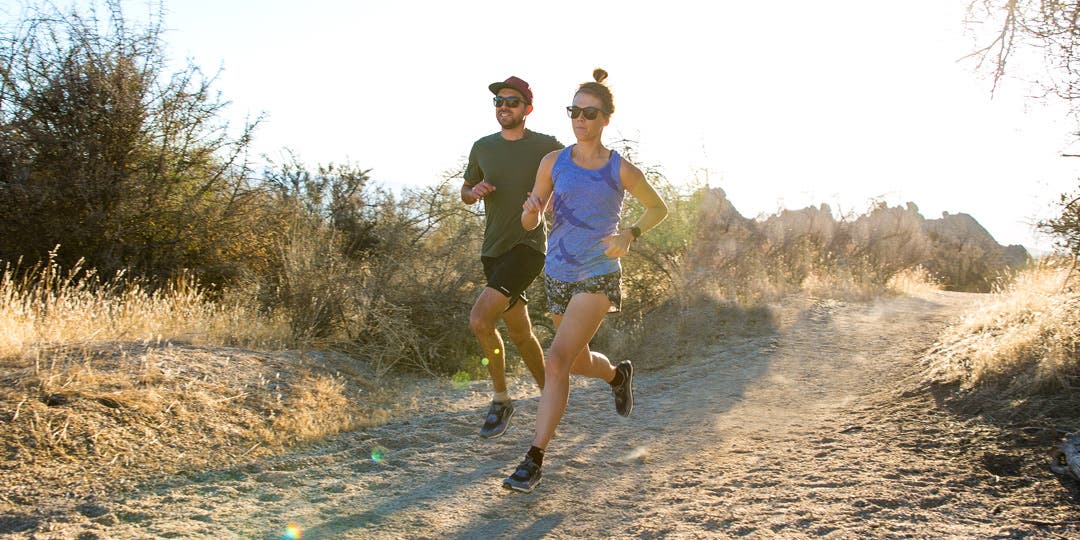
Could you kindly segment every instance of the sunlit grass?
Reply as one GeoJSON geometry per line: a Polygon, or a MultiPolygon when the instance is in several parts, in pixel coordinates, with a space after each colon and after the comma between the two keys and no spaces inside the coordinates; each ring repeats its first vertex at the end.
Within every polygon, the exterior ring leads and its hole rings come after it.
{"type": "Polygon", "coordinates": [[[994,293],[988,301],[947,330],[932,356],[932,376],[938,379],[957,382],[965,392],[990,394],[997,398],[1022,398],[1035,395],[1061,395],[1080,391],[1080,360],[1077,352],[1080,345],[1080,293],[1075,286],[1076,277],[1071,264],[1060,260],[1048,260],[1018,274],[1011,284],[994,293]]]}
{"type": "Polygon", "coordinates": [[[902,270],[891,276],[886,283],[886,288],[896,293],[916,296],[943,290],[944,286],[939,279],[935,278],[931,273],[922,266],[919,266],[914,268],[902,270]]]}
{"type": "Polygon", "coordinates": [[[260,312],[242,299],[231,301],[228,297],[212,302],[192,277],[181,276],[162,287],[152,289],[143,281],[126,277],[122,274],[106,279],[78,265],[70,269],[63,269],[51,261],[25,272],[8,264],[0,274],[0,359],[15,359],[32,354],[34,350],[61,347],[73,347],[101,342],[131,342],[152,343],[174,341],[206,345],[233,345],[260,348],[280,347],[289,340],[289,325],[280,317],[260,312]]]}

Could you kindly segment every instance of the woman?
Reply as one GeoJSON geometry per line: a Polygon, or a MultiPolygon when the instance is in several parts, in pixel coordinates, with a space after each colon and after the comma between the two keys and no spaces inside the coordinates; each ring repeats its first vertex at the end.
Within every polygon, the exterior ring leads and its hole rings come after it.
{"type": "Polygon", "coordinates": [[[569,377],[572,373],[605,380],[611,385],[618,414],[629,417],[633,408],[632,363],[623,360],[616,368],[603,354],[589,350],[588,345],[607,313],[619,311],[621,306],[620,259],[628,253],[634,240],[661,222],[667,216],[667,207],[639,169],[602,144],[601,136],[614,111],[612,94],[604,82],[608,74],[598,67],[593,74],[595,81],[581,84],[568,111],[577,143],[569,147],[549,153],[541,161],[533,189],[523,205],[522,225],[528,231],[541,225],[543,211],[550,206],[553,215],[545,262],[544,283],[556,332],[545,358],[545,383],[538,411],[533,443],[524,460],[504,483],[504,487],[530,493],[540,480],[544,452],[564,413],[569,395],[569,377]],[[625,191],[635,198],[647,209],[632,227],[620,230],[618,226],[625,191]]]}

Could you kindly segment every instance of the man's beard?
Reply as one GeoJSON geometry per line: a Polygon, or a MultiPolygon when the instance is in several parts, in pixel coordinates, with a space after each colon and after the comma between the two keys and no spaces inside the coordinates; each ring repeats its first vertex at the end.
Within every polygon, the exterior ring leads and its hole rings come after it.
{"type": "Polygon", "coordinates": [[[497,118],[498,122],[499,122],[503,129],[515,129],[522,126],[524,122],[524,117],[519,117],[511,115],[505,119],[501,117],[497,118]]]}

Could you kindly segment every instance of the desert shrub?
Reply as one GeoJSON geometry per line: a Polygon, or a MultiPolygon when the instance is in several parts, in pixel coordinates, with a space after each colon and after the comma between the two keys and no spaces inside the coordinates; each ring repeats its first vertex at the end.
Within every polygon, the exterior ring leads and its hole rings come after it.
{"type": "Polygon", "coordinates": [[[234,276],[238,263],[262,247],[247,216],[256,196],[247,184],[247,170],[243,161],[255,124],[244,125],[235,137],[219,116],[226,104],[212,89],[213,80],[192,64],[172,74],[166,70],[160,15],[141,27],[124,19],[119,0],[107,0],[103,18],[92,7],[87,14],[61,12],[50,3],[33,8],[8,32],[0,33],[0,260],[43,260],[57,243],[65,247],[56,255],[62,265],[71,267],[77,258],[106,275],[122,269],[149,276],[168,276],[187,268],[214,282],[234,276]]]}
{"type": "Polygon", "coordinates": [[[1080,293],[1076,288],[1072,262],[1053,258],[1020,273],[1005,287],[994,293],[992,299],[966,315],[947,329],[928,357],[930,381],[957,385],[961,403],[974,408],[1002,414],[1074,416],[1080,397],[1080,331],[1080,293]]]}
{"type": "Polygon", "coordinates": [[[927,221],[925,228],[930,242],[930,255],[921,264],[942,281],[949,290],[972,292],[990,292],[1001,279],[1007,277],[1027,264],[1029,259],[1025,250],[1014,245],[1004,249],[992,241],[988,233],[971,216],[964,214],[944,214],[940,219],[927,221]],[[1018,247],[1021,254],[1016,258],[1010,251],[1018,247]]]}
{"type": "Polygon", "coordinates": [[[441,183],[424,188],[407,188],[395,194],[369,182],[368,172],[351,164],[308,167],[291,154],[263,174],[283,234],[277,236],[278,249],[264,273],[250,275],[245,286],[267,309],[280,310],[289,320],[296,346],[336,348],[370,364],[379,376],[394,370],[412,370],[433,373],[455,373],[464,359],[479,352],[467,324],[468,310],[479,288],[479,245],[480,217],[459,202],[454,183],[458,175],[449,172],[441,183]]]}
{"type": "Polygon", "coordinates": [[[379,240],[371,233],[375,217],[373,209],[380,195],[369,187],[368,172],[352,164],[318,166],[312,171],[295,155],[287,154],[285,160],[267,167],[262,178],[266,193],[267,234],[276,247],[259,270],[249,271],[242,286],[268,309],[282,311],[289,320],[295,344],[306,347],[318,342],[334,342],[347,332],[344,327],[346,321],[355,318],[354,313],[370,306],[368,300],[370,253],[379,240]]]}
{"type": "Polygon", "coordinates": [[[850,239],[846,257],[850,265],[857,266],[858,272],[875,283],[884,284],[892,275],[903,270],[917,266],[928,259],[930,244],[923,230],[924,220],[911,203],[905,208],[895,207],[891,208],[882,203],[875,204],[869,212],[857,218],[848,225],[850,239]]]}
{"type": "Polygon", "coordinates": [[[405,190],[396,204],[386,204],[377,230],[385,243],[382,254],[372,268],[373,278],[380,287],[380,298],[398,309],[403,330],[416,337],[410,349],[409,365],[426,371],[450,374],[457,372],[469,358],[478,357],[480,349],[468,326],[469,310],[484,283],[479,257],[483,226],[482,218],[473,208],[462,205],[458,193],[460,178],[449,172],[441,183],[429,187],[405,190]]]}
{"type": "Polygon", "coordinates": [[[1051,235],[1054,239],[1057,249],[1063,253],[1067,253],[1074,257],[1080,256],[1080,198],[1074,193],[1060,194],[1057,204],[1059,212],[1057,216],[1041,221],[1038,225],[1041,230],[1051,235]]]}

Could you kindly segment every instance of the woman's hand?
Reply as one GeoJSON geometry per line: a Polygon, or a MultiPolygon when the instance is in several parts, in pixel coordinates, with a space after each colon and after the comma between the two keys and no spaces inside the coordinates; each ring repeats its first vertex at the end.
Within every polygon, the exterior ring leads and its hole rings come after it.
{"type": "Polygon", "coordinates": [[[608,237],[602,240],[609,246],[605,249],[605,255],[611,258],[620,258],[626,256],[630,250],[630,245],[634,239],[632,233],[628,230],[623,230],[612,236],[608,237]]]}
{"type": "Polygon", "coordinates": [[[522,206],[525,213],[538,214],[544,210],[546,201],[542,198],[529,192],[525,201],[522,206]]]}
{"type": "Polygon", "coordinates": [[[522,206],[523,208],[521,219],[522,226],[525,230],[530,231],[538,227],[541,222],[541,215],[546,206],[546,201],[542,198],[529,192],[525,201],[522,206]]]}

